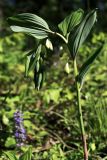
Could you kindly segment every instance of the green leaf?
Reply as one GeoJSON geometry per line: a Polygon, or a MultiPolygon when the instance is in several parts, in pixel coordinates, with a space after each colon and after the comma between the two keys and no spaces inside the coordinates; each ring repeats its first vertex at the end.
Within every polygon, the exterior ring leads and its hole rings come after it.
{"type": "Polygon", "coordinates": [[[38,72],[40,73],[37,73],[36,69],[34,72],[34,78],[35,88],[37,88],[37,90],[41,90],[40,89],[42,86],[45,79],[45,71],[43,71],[43,69],[38,72]]]}
{"type": "Polygon", "coordinates": [[[11,17],[8,18],[8,22],[10,25],[11,29],[15,32],[22,32],[30,35],[38,39],[42,39],[47,37],[48,35],[49,32],[50,34],[50,30],[48,25],[45,20],[44,20],[40,17],[36,15],[29,13],[21,13],[23,14],[19,14],[15,16],[11,17]]]}
{"type": "Polygon", "coordinates": [[[82,20],[83,14],[84,13],[82,9],[78,9],[77,11],[71,12],[71,14],[66,17],[58,26],[59,28],[62,32],[64,36],[68,36],[66,35],[73,30],[75,26],[77,26],[80,22],[82,20]]]}
{"type": "Polygon", "coordinates": [[[78,50],[86,39],[90,32],[96,20],[96,10],[93,10],[89,12],[82,21],[78,28],[76,30],[73,36],[70,35],[69,37],[68,46],[69,49],[71,54],[72,58],[75,59],[76,55],[78,51],[78,50]]]}
{"type": "Polygon", "coordinates": [[[4,113],[2,119],[3,124],[8,125],[9,125],[9,119],[8,118],[4,113]]]}
{"type": "Polygon", "coordinates": [[[11,160],[18,160],[14,153],[9,151],[3,153],[11,160]]]}
{"type": "Polygon", "coordinates": [[[11,147],[10,148],[16,145],[16,142],[14,138],[10,137],[8,137],[5,143],[6,148],[7,147],[11,147]]]}
{"type": "Polygon", "coordinates": [[[31,160],[32,154],[32,148],[31,147],[18,159],[21,160],[31,160]]]}
{"type": "Polygon", "coordinates": [[[39,60],[41,49],[42,46],[40,44],[35,52],[35,50],[33,50],[29,53],[28,53],[26,57],[25,68],[25,75],[28,76],[29,71],[30,71],[35,68],[36,62],[37,61],[39,60]]]}
{"type": "Polygon", "coordinates": [[[101,45],[95,52],[90,58],[89,56],[89,58],[82,66],[79,72],[79,75],[77,77],[80,84],[82,84],[84,78],[91,66],[94,61],[101,51],[103,47],[103,45],[101,45]]]}

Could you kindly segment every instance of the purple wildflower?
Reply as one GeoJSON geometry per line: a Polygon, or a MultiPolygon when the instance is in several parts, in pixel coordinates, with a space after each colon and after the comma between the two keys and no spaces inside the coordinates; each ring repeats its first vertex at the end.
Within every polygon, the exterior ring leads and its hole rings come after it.
{"type": "Polygon", "coordinates": [[[16,139],[17,145],[17,146],[21,146],[24,145],[25,139],[26,141],[26,132],[23,125],[23,113],[22,115],[21,111],[16,111],[14,114],[15,128],[15,134],[14,134],[16,139]]]}

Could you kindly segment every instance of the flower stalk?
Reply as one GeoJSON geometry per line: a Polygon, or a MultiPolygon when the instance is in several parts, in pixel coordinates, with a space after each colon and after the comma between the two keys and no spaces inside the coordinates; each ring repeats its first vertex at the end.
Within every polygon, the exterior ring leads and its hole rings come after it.
{"type": "Polygon", "coordinates": [[[23,146],[26,139],[26,133],[25,129],[23,125],[23,113],[22,115],[21,111],[16,111],[14,114],[15,129],[15,134],[14,134],[16,139],[17,145],[18,147],[23,146]]]}
{"type": "Polygon", "coordinates": [[[88,152],[86,140],[86,136],[84,126],[83,117],[82,112],[81,101],[81,97],[80,86],[78,80],[77,81],[78,72],[76,60],[76,57],[73,62],[74,64],[74,68],[75,82],[77,95],[77,99],[78,111],[79,120],[82,137],[82,139],[84,154],[84,160],[88,160],[88,152]]]}

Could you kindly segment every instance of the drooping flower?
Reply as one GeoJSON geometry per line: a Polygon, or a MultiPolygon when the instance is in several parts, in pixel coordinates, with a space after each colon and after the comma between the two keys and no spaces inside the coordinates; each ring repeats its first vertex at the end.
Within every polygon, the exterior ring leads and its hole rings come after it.
{"type": "Polygon", "coordinates": [[[25,144],[24,143],[26,140],[26,131],[23,124],[23,113],[22,115],[21,111],[16,111],[14,114],[15,129],[15,133],[14,134],[16,139],[17,145],[17,146],[21,146],[25,144]]]}

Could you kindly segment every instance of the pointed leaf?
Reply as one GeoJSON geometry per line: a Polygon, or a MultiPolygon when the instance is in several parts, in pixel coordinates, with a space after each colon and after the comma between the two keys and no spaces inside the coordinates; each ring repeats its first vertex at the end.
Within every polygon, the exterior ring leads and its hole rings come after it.
{"type": "Polygon", "coordinates": [[[35,52],[35,50],[32,50],[26,57],[25,70],[25,75],[28,76],[29,71],[30,71],[35,68],[36,62],[36,60],[37,62],[40,55],[41,49],[42,46],[40,44],[35,52]]]}
{"type": "Polygon", "coordinates": [[[32,154],[32,148],[31,147],[18,159],[21,160],[31,160],[32,154]]]}
{"type": "Polygon", "coordinates": [[[23,14],[19,14],[15,16],[11,17],[8,18],[8,21],[12,30],[15,32],[22,32],[30,35],[38,39],[42,39],[47,37],[49,32],[50,32],[49,26],[48,25],[45,20],[44,20],[40,17],[36,15],[29,13],[21,13],[23,14]]]}
{"type": "Polygon", "coordinates": [[[40,89],[42,86],[44,81],[45,75],[45,73],[42,69],[38,74],[35,69],[34,76],[34,81],[35,87],[37,90],[41,90],[40,89]]]}
{"type": "Polygon", "coordinates": [[[92,11],[88,13],[82,21],[78,28],[76,30],[73,36],[71,36],[70,34],[69,39],[68,47],[71,53],[72,58],[75,59],[76,53],[77,55],[78,50],[86,39],[90,32],[96,20],[96,10],[92,10],[92,11]]]}
{"type": "Polygon", "coordinates": [[[10,160],[18,160],[13,152],[7,151],[8,152],[4,152],[4,153],[9,159],[10,160]]]}
{"type": "Polygon", "coordinates": [[[78,77],[77,77],[79,82],[80,82],[81,85],[84,78],[91,66],[94,61],[101,51],[103,47],[103,45],[101,45],[89,59],[83,64],[80,70],[78,77]]]}
{"type": "Polygon", "coordinates": [[[78,9],[77,11],[71,12],[71,14],[64,19],[58,26],[59,28],[62,32],[64,36],[68,36],[66,35],[73,30],[75,26],[77,26],[80,22],[82,20],[83,14],[84,13],[82,9],[78,9]]]}

